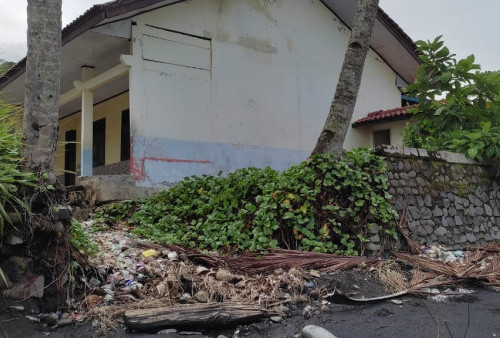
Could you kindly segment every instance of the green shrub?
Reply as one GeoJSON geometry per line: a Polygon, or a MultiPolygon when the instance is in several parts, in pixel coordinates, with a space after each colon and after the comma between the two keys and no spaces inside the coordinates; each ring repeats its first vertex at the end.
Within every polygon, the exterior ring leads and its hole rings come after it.
{"type": "Polygon", "coordinates": [[[36,176],[31,173],[21,171],[21,165],[22,161],[21,154],[21,135],[15,131],[16,121],[16,116],[19,112],[15,108],[0,101],[0,235],[3,234],[3,229],[5,222],[11,223],[8,212],[13,212],[18,213],[22,209],[28,210],[26,206],[17,196],[18,191],[21,186],[29,186],[36,187],[36,176]]]}
{"type": "Polygon", "coordinates": [[[463,153],[469,157],[483,163],[491,165],[493,174],[500,177],[500,71],[490,72],[479,72],[480,66],[474,63],[475,59],[473,55],[457,61],[439,37],[432,41],[416,41],[422,62],[418,69],[415,83],[408,86],[405,90],[410,96],[418,97],[419,105],[413,109],[415,123],[407,127],[404,133],[404,141],[406,145],[434,150],[446,150],[463,153]]]}
{"type": "Polygon", "coordinates": [[[88,234],[83,227],[81,223],[74,219],[72,219],[69,233],[68,240],[79,253],[83,255],[93,255],[97,254],[99,250],[97,245],[91,240],[88,234]]]}
{"type": "MultiPolygon", "coordinates": [[[[347,254],[358,254],[368,240],[366,235],[370,227],[377,223],[384,235],[395,236],[394,212],[389,202],[390,196],[387,192],[386,163],[367,149],[362,148],[345,154],[344,158],[337,160],[331,155],[317,155],[280,173],[270,168],[259,169],[251,168],[239,169],[225,177],[204,176],[187,178],[169,190],[163,191],[131,208],[138,208],[128,222],[135,226],[134,233],[152,240],[209,250],[241,251],[245,250],[260,251],[275,247],[347,254]]],[[[103,210],[101,217],[108,214],[114,217],[115,209],[103,210]]]]}

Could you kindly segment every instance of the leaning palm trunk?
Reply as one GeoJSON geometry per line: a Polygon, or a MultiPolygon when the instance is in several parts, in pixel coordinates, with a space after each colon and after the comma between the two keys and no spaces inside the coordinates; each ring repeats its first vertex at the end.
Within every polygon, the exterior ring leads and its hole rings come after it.
{"type": "Polygon", "coordinates": [[[57,143],[58,131],[58,119],[60,80],[61,20],[61,12],[62,0],[28,0],[28,37],[28,50],[26,66],[26,84],[23,129],[26,140],[24,154],[28,167],[32,172],[47,173],[51,182],[55,182],[54,167],[54,161],[57,143]]]}
{"type": "Polygon", "coordinates": [[[356,13],[353,24],[351,35],[334,97],[325,123],[312,154],[328,153],[341,154],[343,144],[352,116],[360,84],[365,60],[368,50],[371,36],[378,8],[378,0],[358,0],[356,13]]]}

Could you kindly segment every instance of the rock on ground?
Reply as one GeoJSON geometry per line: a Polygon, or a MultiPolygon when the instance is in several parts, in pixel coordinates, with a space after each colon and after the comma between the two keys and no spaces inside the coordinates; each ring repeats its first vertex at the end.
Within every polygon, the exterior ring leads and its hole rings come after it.
{"type": "Polygon", "coordinates": [[[302,337],[305,338],[337,338],[334,335],[325,329],[321,327],[313,325],[306,325],[302,330],[302,337]]]}

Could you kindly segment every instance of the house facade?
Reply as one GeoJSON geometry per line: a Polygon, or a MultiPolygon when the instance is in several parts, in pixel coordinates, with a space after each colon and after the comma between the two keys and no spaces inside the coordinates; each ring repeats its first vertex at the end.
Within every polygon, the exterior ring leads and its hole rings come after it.
{"type": "MultiPolygon", "coordinates": [[[[227,173],[238,168],[251,166],[283,169],[306,158],[314,146],[327,115],[341,68],[355,10],[355,1],[249,0],[189,0],[183,1],[121,0],[94,7],[64,29],[61,70],[60,143],[56,164],[58,169],[77,172],[82,176],[131,173],[137,186],[156,187],[174,182],[191,175],[227,173]]],[[[378,14],[352,122],[363,119],[367,113],[401,106],[401,87],[413,80],[418,61],[412,42],[381,9],[378,14]]],[[[0,80],[2,95],[14,103],[23,102],[24,65],[22,61],[0,80]]],[[[346,149],[372,145],[373,132],[350,126],[344,145],[346,149]]],[[[66,173],[66,184],[72,184],[74,177],[66,173]]]]}

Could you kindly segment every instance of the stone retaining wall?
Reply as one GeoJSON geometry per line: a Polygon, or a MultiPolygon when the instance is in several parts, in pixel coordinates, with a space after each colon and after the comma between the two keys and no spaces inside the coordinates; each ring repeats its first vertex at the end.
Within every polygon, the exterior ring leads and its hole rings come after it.
{"type": "Polygon", "coordinates": [[[482,166],[460,154],[445,152],[433,152],[422,149],[382,146],[375,151],[387,159],[390,192],[393,196],[393,205],[400,215],[406,202],[407,207],[406,225],[412,235],[413,239],[421,243],[434,244],[439,244],[453,248],[461,248],[471,245],[483,245],[490,241],[500,240],[500,182],[491,178],[488,173],[488,166],[482,166]]]}

